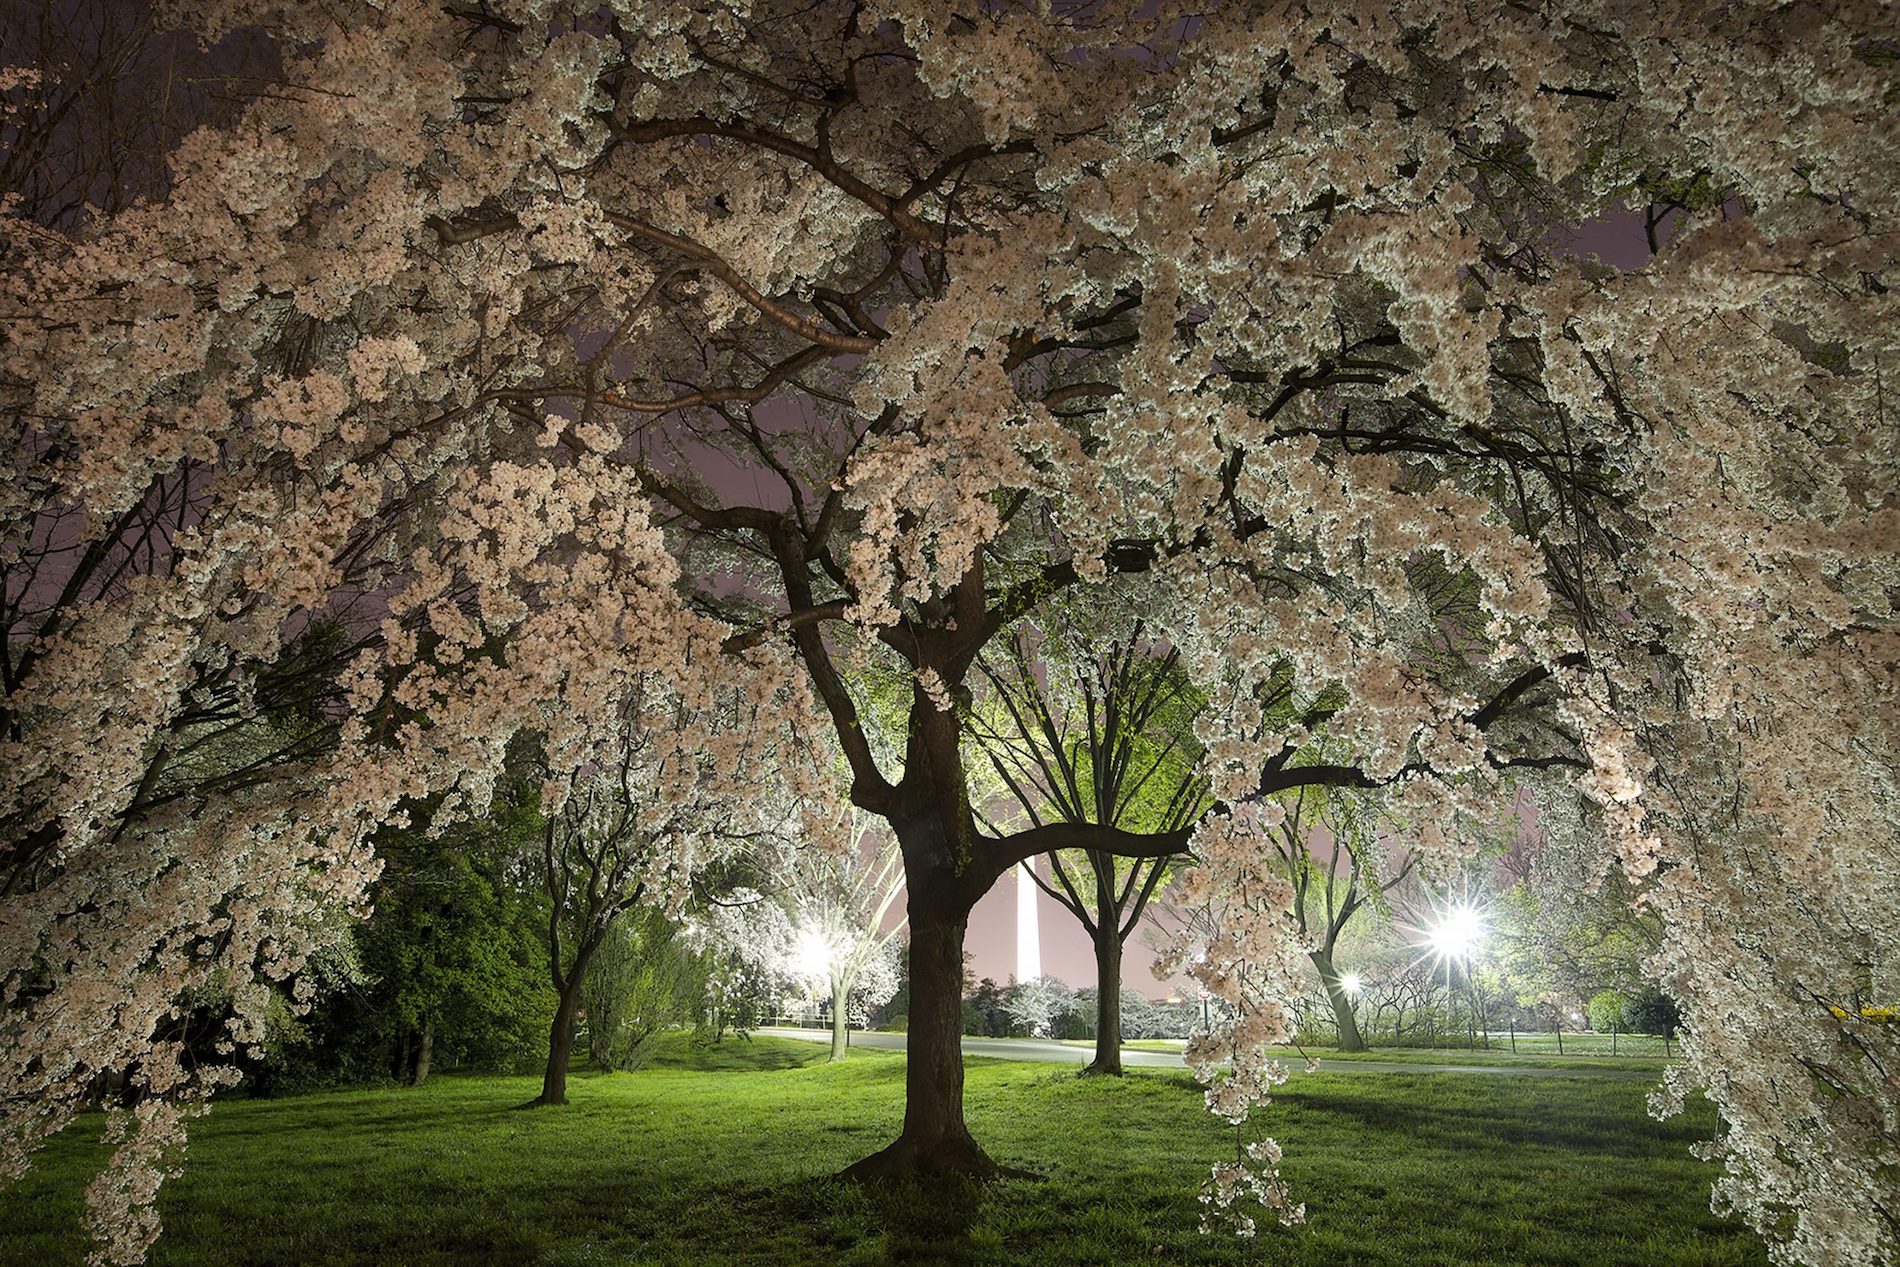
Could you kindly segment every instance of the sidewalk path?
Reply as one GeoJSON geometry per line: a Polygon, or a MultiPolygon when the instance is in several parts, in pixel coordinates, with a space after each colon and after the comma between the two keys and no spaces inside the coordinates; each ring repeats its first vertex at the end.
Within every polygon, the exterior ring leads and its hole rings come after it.
{"type": "MultiPolygon", "coordinates": [[[[1557,1067],[1507,1064],[1468,1065],[1320,1059],[1320,1071],[1370,1073],[1450,1073],[1517,1076],[1588,1076],[1659,1081],[1660,1072],[1619,1069],[1598,1069],[1583,1065],[1557,1067]]],[[[1092,1057],[1092,1048],[1036,1039],[1003,1039],[965,1036],[961,1042],[964,1055],[1021,1061],[1082,1064],[1092,1057]]],[[[1179,1053],[1123,1048],[1122,1061],[1125,1067],[1185,1068],[1185,1061],[1179,1053]]],[[[851,1046],[901,1051],[906,1049],[906,1034],[852,1031],[851,1046]]],[[[829,1029],[765,1028],[754,1032],[775,1037],[829,1043],[831,1036],[829,1029]]],[[[1306,1064],[1296,1054],[1284,1059],[1294,1075],[1306,1071],[1306,1064]]]]}

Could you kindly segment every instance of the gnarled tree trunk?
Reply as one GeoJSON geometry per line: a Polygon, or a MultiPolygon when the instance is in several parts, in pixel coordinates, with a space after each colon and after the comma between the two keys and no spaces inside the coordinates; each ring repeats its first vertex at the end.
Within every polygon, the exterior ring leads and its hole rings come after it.
{"type": "Polygon", "coordinates": [[[911,1007],[907,1040],[905,1120],[897,1141],[845,1170],[845,1178],[877,1178],[949,1173],[985,1176],[999,1169],[975,1141],[965,1125],[963,1106],[964,1074],[961,1049],[963,944],[968,910],[930,909],[933,904],[911,898],[911,1007]]]}
{"type": "MultiPolygon", "coordinates": [[[[951,814],[926,812],[893,821],[905,857],[910,939],[911,1004],[906,1057],[906,1109],[903,1129],[893,1144],[845,1169],[843,1178],[876,1179],[951,1174],[978,1177],[1025,1173],[996,1164],[973,1139],[964,1120],[964,1071],[961,1047],[964,941],[970,910],[1007,867],[994,870],[971,865],[958,843],[951,814]]],[[[954,720],[942,736],[955,744],[954,720]]]]}

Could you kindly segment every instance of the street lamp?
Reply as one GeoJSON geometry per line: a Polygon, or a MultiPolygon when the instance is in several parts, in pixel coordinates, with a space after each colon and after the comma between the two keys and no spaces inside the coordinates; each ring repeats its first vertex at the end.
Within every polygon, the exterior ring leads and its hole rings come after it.
{"type": "MultiPolygon", "coordinates": [[[[817,925],[805,925],[797,934],[792,949],[792,966],[795,973],[804,983],[808,1000],[817,998],[821,990],[828,991],[833,979],[836,954],[833,944],[825,929],[817,925]]],[[[839,1005],[835,997],[831,1002],[834,1009],[839,1005]]]]}
{"type": "Polygon", "coordinates": [[[815,926],[807,926],[798,933],[794,946],[794,968],[800,976],[810,979],[828,978],[833,960],[833,949],[829,939],[823,930],[815,926]]]}
{"type": "MultiPolygon", "coordinates": [[[[1466,976],[1468,996],[1474,1015],[1477,1011],[1475,985],[1471,970],[1471,957],[1481,942],[1485,931],[1482,916],[1478,908],[1462,903],[1444,912],[1427,933],[1428,943],[1436,956],[1446,964],[1448,982],[1451,963],[1455,961],[1462,966],[1466,976]]],[[[1475,1050],[1476,1023],[1470,1029],[1471,1045],[1475,1050]]]]}
{"type": "Polygon", "coordinates": [[[1461,905],[1446,912],[1437,924],[1429,930],[1428,939],[1433,951],[1447,961],[1454,959],[1465,961],[1482,938],[1484,930],[1482,918],[1477,909],[1467,905],[1461,905]]]}

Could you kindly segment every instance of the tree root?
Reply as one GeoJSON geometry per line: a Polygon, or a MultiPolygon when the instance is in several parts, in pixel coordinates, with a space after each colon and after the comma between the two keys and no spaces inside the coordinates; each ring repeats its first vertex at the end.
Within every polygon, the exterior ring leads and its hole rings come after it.
{"type": "Polygon", "coordinates": [[[1044,1177],[1036,1173],[996,1162],[966,1134],[921,1143],[903,1135],[885,1148],[849,1166],[838,1174],[838,1179],[869,1184],[900,1182],[928,1178],[961,1178],[978,1183],[998,1179],[1039,1180],[1044,1177]]]}

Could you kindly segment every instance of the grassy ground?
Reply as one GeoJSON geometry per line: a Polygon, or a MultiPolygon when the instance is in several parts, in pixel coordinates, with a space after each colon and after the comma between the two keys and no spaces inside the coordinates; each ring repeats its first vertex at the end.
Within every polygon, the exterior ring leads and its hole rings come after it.
{"type": "MultiPolygon", "coordinates": [[[[1562,1055],[1570,1057],[1638,1057],[1665,1058],[1680,1055],[1680,1046],[1657,1035],[1629,1034],[1612,1035],[1598,1032],[1566,1033],[1561,1038],[1562,1055]]],[[[1519,1033],[1515,1039],[1517,1054],[1559,1056],[1559,1038],[1555,1035],[1543,1033],[1529,1034],[1519,1033]]],[[[1505,1031],[1493,1030],[1489,1035],[1490,1051],[1510,1053],[1512,1039],[1505,1031]]],[[[1457,1047],[1456,1040],[1446,1039],[1447,1047],[1457,1047]]]]}
{"type": "MultiPolygon", "coordinates": [[[[166,1232],[154,1264],[806,1264],[1272,1264],[1277,1267],[1467,1264],[1635,1264],[1680,1267],[1763,1263],[1758,1242],[1707,1211],[1710,1168],[1689,1158],[1687,1145],[1714,1127],[1708,1111],[1663,1125],[1644,1117],[1642,1083],[1600,1078],[1345,1073],[1298,1075],[1268,1113],[1310,1224],[1245,1242],[1196,1235],[1198,1181],[1232,1141],[1201,1108],[1199,1089],[1181,1072],[1142,1072],[1121,1080],[1081,1079],[1063,1067],[971,1060],[966,1098],[973,1129],[998,1158],[1047,1176],[974,1190],[865,1190],[825,1176],[890,1139],[902,1114],[902,1056],[862,1049],[833,1067],[814,1044],[761,1039],[701,1051],[675,1045],[658,1066],[628,1075],[577,1078],[568,1109],[513,1110],[538,1088],[532,1078],[438,1078],[426,1087],[223,1104],[195,1129],[186,1176],[165,1188],[166,1232]]],[[[78,1195],[101,1153],[75,1130],[53,1142],[32,1174],[0,1196],[0,1262],[52,1266],[79,1262],[78,1195]]]]}
{"type": "MultiPolygon", "coordinates": [[[[1120,1046],[1125,1050],[1135,1050],[1159,1052],[1180,1052],[1185,1045],[1182,1039],[1124,1039],[1120,1046]]],[[[1064,1039],[1054,1040],[1064,1045],[1093,1050],[1096,1042],[1092,1037],[1083,1039],[1064,1039]]]]}

